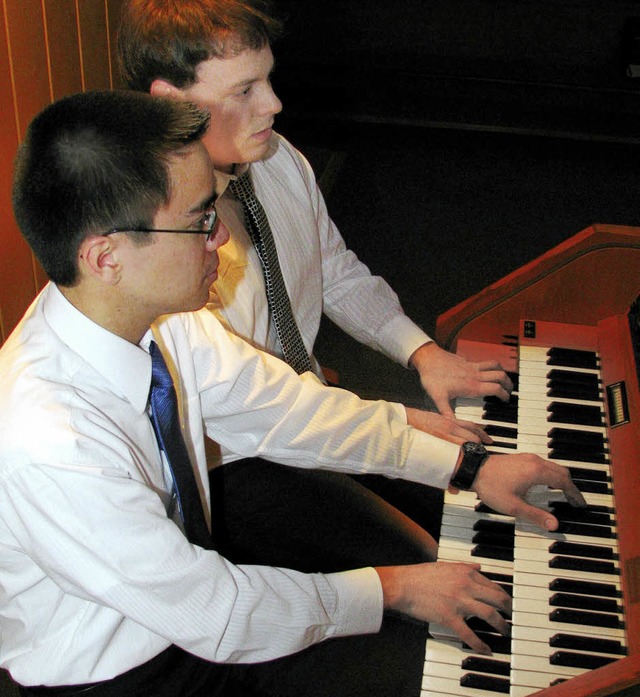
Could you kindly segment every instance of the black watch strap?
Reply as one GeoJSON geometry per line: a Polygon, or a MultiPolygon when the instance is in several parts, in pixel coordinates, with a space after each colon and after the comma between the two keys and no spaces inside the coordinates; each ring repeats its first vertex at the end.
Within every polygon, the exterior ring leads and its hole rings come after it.
{"type": "Polygon", "coordinates": [[[455,474],[450,481],[451,486],[461,490],[469,490],[473,483],[481,466],[483,465],[489,454],[485,447],[481,444],[470,441],[463,443],[462,448],[463,457],[460,465],[455,474]]]}

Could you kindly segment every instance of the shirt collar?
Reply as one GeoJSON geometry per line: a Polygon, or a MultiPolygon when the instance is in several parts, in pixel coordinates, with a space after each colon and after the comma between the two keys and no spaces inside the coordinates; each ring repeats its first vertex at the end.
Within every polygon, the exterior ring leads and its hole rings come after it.
{"type": "Polygon", "coordinates": [[[49,325],[63,342],[114,386],[132,405],[140,413],[146,410],[151,380],[151,361],[148,351],[148,340],[150,332],[144,337],[141,343],[144,349],[129,342],[95,323],[71,304],[55,285],[50,283],[44,301],[44,315],[49,325]]]}

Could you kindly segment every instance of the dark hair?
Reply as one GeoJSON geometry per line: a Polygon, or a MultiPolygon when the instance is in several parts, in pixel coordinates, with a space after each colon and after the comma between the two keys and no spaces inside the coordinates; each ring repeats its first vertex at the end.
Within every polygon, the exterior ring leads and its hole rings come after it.
{"type": "Polygon", "coordinates": [[[155,78],[165,79],[181,89],[196,82],[196,68],[202,62],[211,58],[235,55],[246,49],[258,50],[276,40],[282,34],[282,22],[273,15],[269,0],[124,0],[118,39],[118,51],[122,78],[129,88],[147,92],[155,78]]]}
{"type": "Polygon", "coordinates": [[[77,255],[80,243],[86,236],[118,228],[149,228],[156,211],[170,200],[170,183],[167,171],[167,158],[201,137],[208,127],[209,116],[190,103],[164,99],[129,91],[103,91],[77,94],[63,98],[47,107],[33,119],[16,157],[13,188],[13,209],[21,231],[51,280],[63,286],[71,286],[77,282],[77,255]]]}

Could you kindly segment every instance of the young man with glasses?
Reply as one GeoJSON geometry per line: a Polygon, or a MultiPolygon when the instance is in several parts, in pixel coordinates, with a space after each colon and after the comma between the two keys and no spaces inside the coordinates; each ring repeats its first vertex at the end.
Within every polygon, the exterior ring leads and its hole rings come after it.
{"type": "Polygon", "coordinates": [[[536,483],[560,488],[578,505],[585,503],[564,469],[534,456],[491,456],[472,475],[458,467],[459,445],[409,428],[391,404],[359,401],[348,393],[323,386],[227,333],[204,306],[228,234],[209,209],[215,183],[210,160],[200,140],[208,117],[191,105],[123,91],[76,94],[50,105],[32,121],[17,157],[12,203],[21,230],[51,279],[0,351],[0,663],[22,686],[21,695],[157,697],[348,695],[400,694],[420,677],[406,674],[406,657],[424,648],[415,626],[396,615],[444,623],[480,652],[488,649],[463,619],[477,614],[505,634],[511,599],[472,565],[431,563],[306,574],[283,568],[232,564],[212,549],[208,528],[209,499],[204,433],[250,457],[261,452],[283,464],[357,471],[365,468],[447,487],[454,471],[491,505],[550,528],[558,524],[553,515],[526,504],[520,495],[536,483]],[[393,672],[376,675],[374,661],[384,661],[393,672]]]}

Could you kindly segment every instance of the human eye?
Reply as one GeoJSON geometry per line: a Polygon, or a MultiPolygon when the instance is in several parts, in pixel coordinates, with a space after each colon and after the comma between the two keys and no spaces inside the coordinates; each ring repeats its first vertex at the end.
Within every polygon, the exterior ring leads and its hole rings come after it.
{"type": "Polygon", "coordinates": [[[200,230],[207,233],[211,231],[215,224],[217,217],[217,213],[215,208],[213,204],[210,204],[204,212],[200,220],[200,230]]]}

